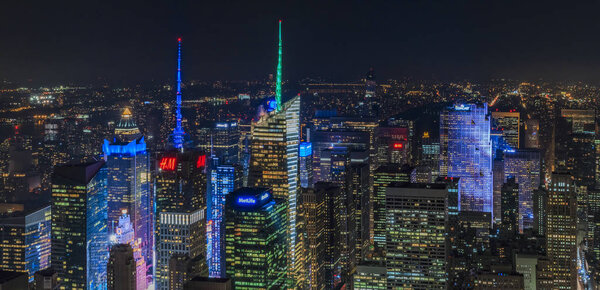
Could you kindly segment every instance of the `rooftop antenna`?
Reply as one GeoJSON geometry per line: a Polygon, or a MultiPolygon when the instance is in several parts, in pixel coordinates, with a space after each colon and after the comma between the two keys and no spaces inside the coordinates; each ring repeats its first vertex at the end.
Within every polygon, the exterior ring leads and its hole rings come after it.
{"type": "Polygon", "coordinates": [[[277,106],[276,110],[277,112],[281,111],[282,105],[281,101],[282,91],[282,47],[281,26],[282,20],[279,20],[279,33],[278,54],[278,61],[276,79],[276,86],[275,97],[277,106]]]}
{"type": "Polygon", "coordinates": [[[178,48],[177,71],[177,80],[176,103],[176,125],[173,131],[173,139],[174,147],[183,151],[183,145],[185,132],[183,131],[182,124],[181,103],[182,105],[181,92],[181,47],[182,39],[178,38],[178,48]]]}

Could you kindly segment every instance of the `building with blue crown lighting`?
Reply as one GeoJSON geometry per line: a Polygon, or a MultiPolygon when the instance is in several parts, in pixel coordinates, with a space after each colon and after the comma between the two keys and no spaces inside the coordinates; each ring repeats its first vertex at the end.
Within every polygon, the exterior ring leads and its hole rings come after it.
{"type": "Polygon", "coordinates": [[[440,176],[457,177],[461,178],[461,186],[459,200],[460,211],[493,212],[492,156],[492,146],[490,138],[490,119],[487,104],[458,104],[449,107],[440,114],[440,176]]]}
{"type": "Polygon", "coordinates": [[[301,142],[299,146],[299,175],[300,187],[304,188],[308,188],[313,186],[313,161],[312,154],[313,156],[312,147],[312,143],[308,142],[301,142]]]}
{"type": "Polygon", "coordinates": [[[287,260],[287,212],[285,199],[275,198],[270,190],[265,188],[241,188],[227,195],[225,210],[225,247],[226,273],[228,278],[232,279],[234,288],[239,289],[283,289],[286,284],[287,260]]]}
{"type": "MultiPolygon", "coordinates": [[[[111,143],[105,139],[102,147],[107,171],[107,191],[108,223],[109,235],[114,235],[120,219],[124,212],[130,215],[134,230],[135,241],[139,246],[145,263],[151,270],[153,263],[153,248],[154,244],[153,231],[153,201],[151,181],[150,162],[144,137],[140,133],[127,108],[125,110],[115,131],[115,136],[111,143]]],[[[151,277],[152,272],[146,274],[151,277]]]]}

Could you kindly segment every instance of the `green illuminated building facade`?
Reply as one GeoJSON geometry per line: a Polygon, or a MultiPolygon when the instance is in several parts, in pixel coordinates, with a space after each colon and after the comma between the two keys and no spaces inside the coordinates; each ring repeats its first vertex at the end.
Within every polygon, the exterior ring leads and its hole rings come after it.
{"type": "Polygon", "coordinates": [[[234,289],[282,289],[286,286],[287,263],[287,251],[286,235],[287,213],[285,200],[274,197],[270,190],[263,188],[242,188],[231,193],[226,197],[225,214],[225,244],[226,276],[232,280],[234,289]]]}

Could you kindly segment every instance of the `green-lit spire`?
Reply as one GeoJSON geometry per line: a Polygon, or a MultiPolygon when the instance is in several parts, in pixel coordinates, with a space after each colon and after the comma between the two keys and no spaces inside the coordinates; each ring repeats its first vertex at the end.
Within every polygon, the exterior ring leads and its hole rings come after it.
{"type": "Polygon", "coordinates": [[[279,34],[278,55],[278,63],[277,67],[276,84],[276,88],[275,95],[277,107],[277,111],[281,111],[282,105],[281,101],[282,91],[282,44],[281,29],[281,25],[282,21],[280,19],[279,22],[279,34]]]}

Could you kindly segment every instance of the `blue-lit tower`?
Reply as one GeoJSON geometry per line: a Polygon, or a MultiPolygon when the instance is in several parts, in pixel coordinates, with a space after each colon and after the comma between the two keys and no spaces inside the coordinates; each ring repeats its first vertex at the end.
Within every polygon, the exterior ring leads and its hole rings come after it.
{"type": "Polygon", "coordinates": [[[158,153],[155,162],[156,169],[154,179],[154,216],[155,250],[154,283],[155,289],[169,289],[170,281],[169,261],[175,255],[186,255],[193,259],[202,262],[197,265],[199,274],[207,271],[206,262],[206,207],[207,189],[206,168],[207,156],[201,151],[193,148],[188,136],[182,129],[181,98],[181,39],[178,39],[177,92],[176,124],[171,136],[170,145],[162,152],[158,153]]]}
{"type": "Polygon", "coordinates": [[[299,174],[300,186],[303,188],[307,188],[312,187],[313,183],[313,165],[312,143],[308,142],[301,142],[299,146],[299,174]]]}
{"type": "Polygon", "coordinates": [[[125,213],[130,215],[134,231],[134,242],[138,245],[148,271],[147,275],[150,279],[152,275],[150,271],[152,267],[154,238],[153,237],[153,201],[151,183],[150,161],[144,138],[140,133],[132,119],[130,111],[126,108],[115,131],[115,136],[111,142],[104,139],[103,150],[107,171],[107,186],[108,226],[110,235],[115,235],[121,216],[125,213]],[[128,132],[137,132],[137,134],[125,134],[128,132]]]}
{"type": "Polygon", "coordinates": [[[492,154],[492,146],[490,138],[490,118],[488,111],[487,104],[458,104],[449,107],[440,114],[440,172],[442,176],[461,178],[459,202],[460,210],[465,211],[493,212],[492,154]]]}
{"type": "Polygon", "coordinates": [[[209,171],[210,179],[207,202],[207,261],[210,278],[225,278],[225,264],[224,257],[225,253],[224,242],[224,212],[226,196],[240,186],[241,180],[239,177],[241,168],[232,165],[224,164],[226,165],[219,164],[219,158],[214,157],[211,161],[211,165],[209,171]]]}
{"type": "Polygon", "coordinates": [[[183,150],[184,141],[185,137],[185,133],[182,126],[182,121],[181,106],[182,102],[181,93],[181,38],[178,38],[178,49],[177,72],[176,99],[176,125],[173,131],[172,135],[173,145],[176,149],[183,150]]]}

